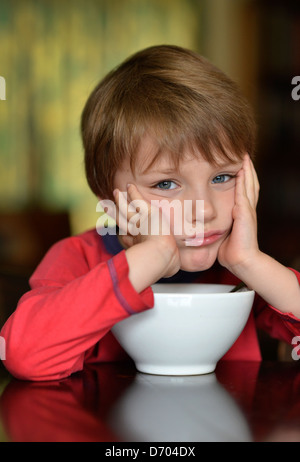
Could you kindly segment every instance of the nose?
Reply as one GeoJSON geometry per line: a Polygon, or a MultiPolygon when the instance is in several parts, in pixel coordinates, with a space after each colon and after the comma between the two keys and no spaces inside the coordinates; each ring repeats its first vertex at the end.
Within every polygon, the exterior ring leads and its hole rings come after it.
{"type": "Polygon", "coordinates": [[[211,193],[212,192],[198,188],[196,189],[191,196],[193,206],[192,209],[192,219],[193,223],[200,221],[210,222],[216,215],[216,211],[214,201],[211,193]]]}
{"type": "Polygon", "coordinates": [[[185,199],[184,208],[184,225],[185,233],[190,235],[197,234],[201,234],[204,229],[204,224],[208,223],[213,220],[216,215],[216,212],[213,200],[209,193],[205,193],[197,191],[192,194],[187,195],[185,199]]]}
{"type": "Polygon", "coordinates": [[[214,203],[212,197],[209,196],[211,195],[205,195],[207,196],[203,199],[204,219],[204,220],[206,223],[211,221],[215,218],[216,214],[216,211],[214,203]]]}

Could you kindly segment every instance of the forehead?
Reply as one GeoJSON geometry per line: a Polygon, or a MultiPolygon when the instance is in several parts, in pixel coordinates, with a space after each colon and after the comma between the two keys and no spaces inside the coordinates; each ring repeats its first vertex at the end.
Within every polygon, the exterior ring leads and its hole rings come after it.
{"type": "Polygon", "coordinates": [[[195,159],[199,162],[210,163],[213,167],[224,168],[230,165],[241,163],[241,156],[230,152],[230,155],[226,158],[214,148],[212,148],[212,161],[208,161],[206,156],[197,148],[195,146],[184,149],[179,153],[175,153],[168,149],[160,147],[158,143],[154,139],[149,136],[142,138],[139,148],[135,154],[131,166],[129,159],[126,163],[127,169],[130,169],[136,175],[141,175],[149,173],[153,171],[171,171],[184,169],[184,166],[188,164],[195,159]]]}

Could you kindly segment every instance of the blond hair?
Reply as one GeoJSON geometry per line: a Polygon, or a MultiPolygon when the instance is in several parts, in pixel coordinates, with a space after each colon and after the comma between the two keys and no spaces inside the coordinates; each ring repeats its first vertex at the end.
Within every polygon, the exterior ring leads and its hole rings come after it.
{"type": "Polygon", "coordinates": [[[85,165],[87,180],[93,192],[101,198],[111,198],[115,173],[122,165],[124,158],[128,157],[134,170],[136,156],[140,143],[145,135],[150,135],[157,144],[157,156],[164,151],[170,152],[175,163],[179,162],[185,149],[189,148],[199,152],[208,162],[217,163],[217,157],[231,160],[241,158],[246,151],[253,156],[255,141],[255,124],[251,109],[235,83],[206,59],[194,52],[177,46],[163,45],[148,48],[133,55],[112,71],[99,83],[91,94],[83,111],[81,125],[82,136],[85,153],[85,165]]]}

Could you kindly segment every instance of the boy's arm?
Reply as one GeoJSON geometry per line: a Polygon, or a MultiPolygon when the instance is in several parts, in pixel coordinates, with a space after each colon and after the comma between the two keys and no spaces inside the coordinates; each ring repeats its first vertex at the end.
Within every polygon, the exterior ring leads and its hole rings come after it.
{"type": "MultiPolygon", "coordinates": [[[[153,306],[153,295],[150,289],[139,295],[130,283],[128,276],[129,272],[127,260],[124,251],[109,259],[92,267],[88,263],[78,238],[69,238],[55,245],[44,258],[31,279],[32,290],[23,295],[15,311],[6,322],[0,334],[6,341],[6,358],[3,365],[17,378],[28,380],[46,380],[61,379],[83,368],[86,353],[106,335],[114,324],[130,315],[144,310],[153,306]]],[[[92,253],[97,254],[94,243],[88,243],[92,253]]]]}
{"type": "Polygon", "coordinates": [[[248,155],[246,155],[244,160],[243,167],[239,172],[236,181],[236,199],[235,206],[233,210],[233,226],[230,234],[220,248],[218,258],[220,263],[259,294],[267,303],[280,311],[284,313],[291,313],[296,317],[300,319],[300,285],[295,274],[290,270],[266,254],[259,250],[257,239],[256,206],[258,199],[259,186],[257,176],[253,165],[248,155]]]}
{"type": "Polygon", "coordinates": [[[141,292],[165,276],[169,272],[165,269],[170,266],[170,261],[173,257],[172,250],[168,245],[167,240],[162,240],[157,243],[149,240],[142,243],[139,243],[127,249],[126,253],[129,269],[129,280],[137,292],[141,292]]]}
{"type": "Polygon", "coordinates": [[[268,304],[276,308],[283,313],[291,313],[296,317],[300,319],[300,282],[297,278],[295,273],[278,262],[263,252],[258,252],[257,256],[236,266],[234,270],[236,275],[237,273],[240,279],[244,281],[249,288],[253,288],[268,304]]]}

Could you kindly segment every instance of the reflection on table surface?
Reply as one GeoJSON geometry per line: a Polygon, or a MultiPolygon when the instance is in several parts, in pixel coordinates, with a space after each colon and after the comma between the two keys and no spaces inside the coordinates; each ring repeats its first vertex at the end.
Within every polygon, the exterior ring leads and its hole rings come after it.
{"type": "Polygon", "coordinates": [[[90,366],[83,371],[61,381],[45,382],[23,382],[11,378],[1,365],[0,372],[0,441],[54,441],[153,442],[252,441],[300,441],[300,365],[296,362],[251,362],[225,361],[218,364],[215,373],[199,376],[179,377],[157,376],[138,373],[132,364],[102,364],[90,366]]]}

